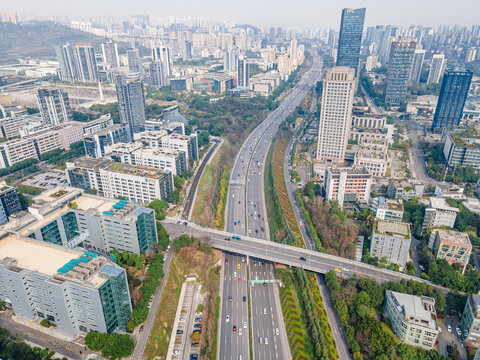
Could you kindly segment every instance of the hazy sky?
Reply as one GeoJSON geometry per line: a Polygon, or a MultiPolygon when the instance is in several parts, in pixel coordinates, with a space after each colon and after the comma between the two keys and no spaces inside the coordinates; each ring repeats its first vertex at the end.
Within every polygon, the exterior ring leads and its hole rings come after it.
{"type": "Polygon", "coordinates": [[[339,27],[341,9],[345,7],[367,7],[366,25],[384,24],[401,25],[420,24],[435,26],[441,24],[460,24],[465,25],[480,24],[480,0],[370,0],[358,1],[336,0],[184,0],[23,0],[0,0],[0,9],[16,9],[19,14],[58,15],[72,15],[87,16],[105,15],[126,16],[136,14],[148,14],[154,16],[196,16],[219,20],[224,20],[261,26],[270,25],[314,27],[339,27]]]}

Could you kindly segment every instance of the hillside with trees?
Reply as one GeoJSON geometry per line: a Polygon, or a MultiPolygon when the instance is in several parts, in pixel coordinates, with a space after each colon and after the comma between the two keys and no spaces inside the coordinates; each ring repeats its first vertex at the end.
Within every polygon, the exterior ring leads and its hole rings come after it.
{"type": "Polygon", "coordinates": [[[31,22],[19,24],[5,23],[0,23],[0,49],[2,49],[2,55],[0,58],[0,63],[6,63],[21,57],[46,57],[55,58],[55,45],[64,43],[87,42],[97,46],[106,39],[101,37],[75,29],[53,22],[46,21],[44,22],[31,22]]]}

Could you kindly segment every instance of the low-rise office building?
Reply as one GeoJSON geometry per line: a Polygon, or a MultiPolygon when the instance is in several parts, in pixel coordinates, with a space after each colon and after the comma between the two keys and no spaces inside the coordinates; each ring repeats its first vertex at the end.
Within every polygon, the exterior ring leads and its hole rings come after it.
{"type": "Polygon", "coordinates": [[[107,255],[115,248],[120,252],[127,251],[138,255],[142,252],[148,250],[151,244],[157,242],[157,236],[154,211],[134,203],[123,200],[115,200],[84,194],[80,190],[69,188],[56,188],[34,197],[34,204],[29,207],[29,211],[36,217],[36,221],[23,230],[20,234],[37,240],[73,248],[81,244],[88,250],[107,255]]]}
{"type": "Polygon", "coordinates": [[[375,211],[375,217],[381,220],[394,221],[402,222],[404,211],[403,203],[401,199],[397,200],[389,199],[385,199],[383,196],[378,198],[373,198],[371,208],[374,213],[375,211]]]}
{"type": "Polygon", "coordinates": [[[461,200],[465,199],[464,190],[464,188],[457,185],[445,184],[440,184],[435,186],[435,189],[434,194],[436,197],[440,197],[456,199],[461,200]]]}
{"type": "Polygon", "coordinates": [[[468,297],[465,305],[460,324],[460,327],[463,339],[470,342],[473,347],[480,347],[480,294],[473,294],[468,297]]]}
{"type": "Polygon", "coordinates": [[[352,126],[357,128],[378,129],[383,129],[386,124],[386,117],[382,115],[378,114],[370,113],[364,111],[358,110],[354,110],[352,113],[352,126]]]}
{"type": "Polygon", "coordinates": [[[74,162],[66,162],[67,169],[66,170],[68,183],[72,186],[84,189],[96,189],[100,195],[110,198],[123,197],[129,200],[147,204],[156,199],[169,200],[172,194],[174,185],[172,172],[149,168],[142,166],[131,165],[114,162],[108,159],[92,159],[84,157],[74,162]]]}
{"type": "Polygon", "coordinates": [[[132,309],[125,270],[105,258],[94,253],[69,249],[60,246],[24,239],[16,235],[10,235],[0,240],[0,299],[10,306],[17,317],[26,321],[38,322],[45,318],[57,326],[52,332],[60,337],[74,338],[92,331],[103,333],[111,333],[118,329],[125,331],[132,309]]]}
{"type": "Polygon", "coordinates": [[[342,167],[330,166],[325,169],[325,176],[324,189],[327,202],[328,201],[337,201],[340,207],[354,207],[357,202],[367,203],[369,199],[372,181],[372,176],[365,167],[358,166],[350,167],[342,167]]]}
{"type": "Polygon", "coordinates": [[[194,133],[190,135],[183,135],[175,133],[168,134],[168,132],[164,130],[160,131],[146,131],[135,134],[134,139],[142,143],[144,147],[161,148],[183,151],[187,154],[187,162],[189,159],[198,160],[198,145],[197,134],[194,133]]]}
{"type": "Polygon", "coordinates": [[[469,261],[470,255],[472,250],[472,246],[468,234],[452,230],[440,229],[433,229],[430,235],[428,246],[432,251],[436,259],[443,259],[451,263],[457,263],[461,264],[463,268],[462,273],[463,274],[469,261]]]}
{"type": "Polygon", "coordinates": [[[117,144],[110,147],[110,156],[114,161],[129,164],[149,167],[162,170],[163,171],[171,171],[173,175],[182,176],[183,173],[189,169],[185,152],[166,148],[143,148],[140,143],[130,143],[128,144],[117,144]]]}
{"type": "Polygon", "coordinates": [[[112,119],[110,114],[106,114],[101,116],[97,119],[85,123],[83,122],[77,122],[75,121],[69,122],[75,124],[82,126],[84,134],[92,134],[97,132],[103,129],[110,127],[114,125],[113,119],[112,119]]]}
{"type": "Polygon", "coordinates": [[[354,161],[354,165],[361,166],[365,167],[373,177],[385,177],[386,175],[387,169],[391,167],[391,162],[387,154],[382,151],[372,150],[367,150],[361,149],[355,153],[354,161]]]}
{"type": "Polygon", "coordinates": [[[411,234],[409,224],[400,222],[380,220],[376,218],[373,228],[370,249],[370,253],[371,257],[377,257],[379,260],[384,259],[388,265],[392,263],[398,264],[401,268],[405,267],[409,253],[409,251],[411,240],[411,234]]]}
{"type": "Polygon", "coordinates": [[[120,143],[127,143],[129,140],[129,133],[128,126],[124,124],[116,124],[109,127],[105,128],[93,133],[89,133],[84,135],[83,142],[86,155],[92,158],[101,158],[109,153],[109,149],[112,145],[120,143]]]}
{"type": "Polygon", "coordinates": [[[390,180],[387,187],[387,196],[392,199],[403,198],[401,199],[409,200],[414,197],[422,198],[424,190],[424,185],[418,182],[412,182],[412,183],[405,181],[400,181],[390,180]]]}
{"type": "Polygon", "coordinates": [[[434,348],[439,331],[435,308],[435,299],[424,296],[417,296],[394,292],[390,290],[386,290],[385,295],[385,303],[384,305],[385,315],[389,320],[393,330],[399,339],[404,343],[421,348],[426,350],[430,350],[434,348]]]}
{"type": "Polygon", "coordinates": [[[444,144],[443,153],[446,160],[446,164],[449,166],[459,165],[464,166],[471,166],[480,169],[480,135],[475,128],[453,127],[446,127],[443,132],[442,137],[442,143],[444,144]]]}
{"type": "Polygon", "coordinates": [[[459,210],[458,208],[452,207],[446,202],[445,198],[437,197],[429,197],[429,206],[425,210],[424,221],[422,225],[422,231],[426,231],[428,228],[435,227],[439,227],[443,226],[453,228],[455,223],[456,217],[459,210]]]}

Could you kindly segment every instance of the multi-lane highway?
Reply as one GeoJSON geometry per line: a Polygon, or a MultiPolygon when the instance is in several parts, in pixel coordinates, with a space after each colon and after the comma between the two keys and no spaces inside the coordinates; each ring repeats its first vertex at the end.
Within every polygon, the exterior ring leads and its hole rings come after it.
{"type": "Polygon", "coordinates": [[[240,241],[236,240],[226,241],[223,239],[231,234],[225,231],[218,230],[207,228],[203,228],[195,224],[188,223],[188,226],[176,224],[176,219],[165,219],[163,222],[165,228],[174,238],[184,233],[189,233],[215,248],[283,264],[296,267],[301,267],[311,271],[324,274],[328,272],[336,269],[339,275],[346,278],[350,278],[356,275],[360,277],[370,278],[382,283],[389,281],[398,282],[402,280],[412,280],[434,286],[440,290],[445,294],[450,292],[449,289],[418,277],[395,271],[378,267],[353,260],[329,254],[264,240],[246,236],[242,237],[240,241]]]}
{"type": "MultiPolygon", "coordinates": [[[[271,113],[249,136],[238,153],[231,175],[226,212],[226,229],[229,233],[238,234],[246,234],[264,239],[269,239],[269,233],[263,189],[264,169],[265,160],[274,135],[277,131],[279,126],[285,119],[300,103],[320,76],[319,57],[315,57],[314,67],[308,71],[276,110],[271,113]]],[[[284,331],[280,332],[283,327],[283,319],[279,303],[276,299],[278,294],[274,285],[269,284],[260,286],[249,286],[252,316],[251,320],[252,324],[253,354],[255,359],[285,359],[289,358],[288,342],[284,331]],[[280,335],[275,335],[278,327],[280,335]]],[[[250,359],[248,336],[241,338],[238,334],[233,332],[233,323],[227,325],[226,316],[230,315],[230,321],[243,324],[243,319],[248,316],[248,308],[240,307],[233,314],[228,314],[235,300],[230,303],[229,292],[242,292],[246,290],[247,283],[230,280],[233,276],[231,267],[226,267],[224,275],[223,297],[222,301],[220,341],[226,345],[220,347],[220,359],[237,359],[240,354],[245,359],[250,359]]],[[[260,272],[254,267],[255,262],[250,262],[250,274],[261,280],[274,280],[274,269],[271,263],[265,262],[260,272]]],[[[235,261],[235,256],[227,253],[225,259],[230,262],[235,261]]]]}

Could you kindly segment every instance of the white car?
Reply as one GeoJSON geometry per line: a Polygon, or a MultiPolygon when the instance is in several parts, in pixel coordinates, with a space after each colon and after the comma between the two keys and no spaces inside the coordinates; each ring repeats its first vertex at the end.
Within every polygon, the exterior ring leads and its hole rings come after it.
{"type": "Polygon", "coordinates": [[[246,328],[247,328],[247,322],[246,321],[243,323],[243,327],[246,328]]]}
{"type": "Polygon", "coordinates": [[[450,324],[447,325],[447,329],[450,333],[452,330],[452,328],[450,324]]]}
{"type": "Polygon", "coordinates": [[[344,267],[342,269],[343,271],[347,272],[350,270],[344,267]]]}
{"type": "Polygon", "coordinates": [[[173,353],[173,355],[177,355],[181,353],[180,352],[179,350],[174,350],[173,353]]]}
{"type": "Polygon", "coordinates": [[[185,322],[185,318],[180,318],[179,321],[181,322],[185,322]]]}
{"type": "Polygon", "coordinates": [[[279,333],[279,329],[277,327],[275,330],[275,333],[278,337],[279,333]]]}
{"type": "Polygon", "coordinates": [[[264,307],[263,312],[266,316],[267,312],[267,309],[265,308],[264,307]]]}
{"type": "Polygon", "coordinates": [[[461,336],[461,333],[460,328],[456,327],[456,332],[458,336],[461,336]]]}
{"type": "Polygon", "coordinates": [[[269,338],[265,337],[265,345],[268,345],[268,339],[269,338]]]}
{"type": "Polygon", "coordinates": [[[242,335],[242,330],[240,327],[238,330],[238,335],[242,335]]]}
{"type": "Polygon", "coordinates": [[[229,322],[230,318],[229,315],[226,315],[226,322],[229,322]]]}

